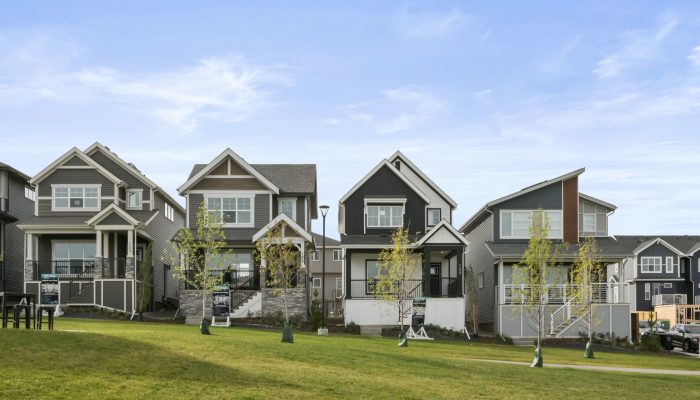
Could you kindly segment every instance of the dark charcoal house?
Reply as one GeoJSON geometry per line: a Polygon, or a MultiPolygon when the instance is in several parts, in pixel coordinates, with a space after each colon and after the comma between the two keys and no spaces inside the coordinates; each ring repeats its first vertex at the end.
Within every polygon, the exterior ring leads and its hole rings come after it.
{"type": "Polygon", "coordinates": [[[23,255],[24,245],[24,235],[17,225],[17,220],[33,215],[34,211],[34,191],[28,186],[29,176],[4,163],[0,163],[0,291],[22,292],[23,288],[24,259],[23,255]]]}

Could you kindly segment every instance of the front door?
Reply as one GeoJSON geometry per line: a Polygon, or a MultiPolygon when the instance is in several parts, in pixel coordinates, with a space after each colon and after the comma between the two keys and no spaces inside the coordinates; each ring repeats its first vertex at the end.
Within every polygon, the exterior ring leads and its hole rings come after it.
{"type": "Polygon", "coordinates": [[[440,274],[441,264],[437,263],[430,263],[430,293],[431,297],[442,297],[442,288],[440,274]]]}

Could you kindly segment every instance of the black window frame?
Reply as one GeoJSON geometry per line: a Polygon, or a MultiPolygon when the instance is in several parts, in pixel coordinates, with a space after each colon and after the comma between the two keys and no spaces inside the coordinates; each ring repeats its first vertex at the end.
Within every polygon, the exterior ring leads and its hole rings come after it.
{"type": "Polygon", "coordinates": [[[442,212],[441,208],[426,208],[426,226],[428,227],[432,227],[437,226],[442,219],[441,210],[442,212]],[[430,211],[434,211],[432,210],[437,210],[439,213],[438,223],[434,224],[431,225],[429,219],[429,215],[430,211]]]}

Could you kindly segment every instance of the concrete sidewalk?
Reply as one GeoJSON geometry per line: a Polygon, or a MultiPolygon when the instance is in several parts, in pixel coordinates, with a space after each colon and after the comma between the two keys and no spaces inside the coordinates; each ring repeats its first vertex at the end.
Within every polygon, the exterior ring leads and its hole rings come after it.
{"type": "MultiPolygon", "coordinates": [[[[546,363],[545,361],[544,368],[566,368],[597,371],[618,372],[632,373],[649,374],[672,375],[687,376],[700,376],[700,371],[677,370],[659,369],[634,368],[628,367],[597,366],[585,365],[575,365],[546,363]]],[[[529,367],[532,363],[523,362],[469,358],[470,361],[484,362],[514,365],[525,366],[529,367]]]]}

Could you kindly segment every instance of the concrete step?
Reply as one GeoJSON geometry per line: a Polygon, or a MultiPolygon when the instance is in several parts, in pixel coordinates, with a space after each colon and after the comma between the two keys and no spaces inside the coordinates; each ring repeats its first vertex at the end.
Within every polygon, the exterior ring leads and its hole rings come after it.
{"type": "Polygon", "coordinates": [[[378,326],[362,326],[361,324],[360,329],[360,334],[364,336],[381,336],[382,334],[382,328],[378,326]]]}

